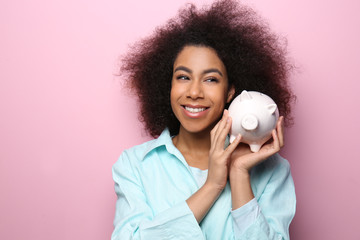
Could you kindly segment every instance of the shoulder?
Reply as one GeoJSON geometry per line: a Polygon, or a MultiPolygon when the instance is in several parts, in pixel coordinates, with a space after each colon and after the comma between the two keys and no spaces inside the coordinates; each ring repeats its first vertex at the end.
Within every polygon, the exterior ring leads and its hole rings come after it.
{"type": "Polygon", "coordinates": [[[119,160],[124,159],[131,158],[133,162],[134,161],[141,161],[144,157],[148,151],[152,150],[154,145],[157,141],[157,139],[153,139],[143,143],[124,150],[121,154],[119,158],[119,160]]]}
{"type": "Polygon", "coordinates": [[[134,166],[140,164],[144,157],[156,140],[157,139],[152,139],[154,140],[151,140],[124,150],[121,154],[116,162],[113,166],[113,169],[117,169],[122,168],[134,166]]]}
{"type": "Polygon", "coordinates": [[[150,140],[144,143],[135,146],[130,148],[123,151],[117,161],[113,166],[113,175],[120,174],[123,172],[129,171],[137,169],[142,165],[143,161],[149,153],[158,148],[165,145],[170,145],[172,142],[169,132],[166,128],[158,138],[150,140]]]}

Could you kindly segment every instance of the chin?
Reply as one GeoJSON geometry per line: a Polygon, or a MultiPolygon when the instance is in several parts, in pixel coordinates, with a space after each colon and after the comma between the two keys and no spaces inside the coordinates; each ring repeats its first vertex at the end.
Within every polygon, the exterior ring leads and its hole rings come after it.
{"type": "Polygon", "coordinates": [[[211,129],[212,131],[213,125],[207,126],[193,126],[196,124],[188,124],[191,126],[186,126],[186,125],[184,126],[182,125],[183,130],[187,132],[193,134],[195,134],[208,133],[206,132],[210,133],[211,129]]]}

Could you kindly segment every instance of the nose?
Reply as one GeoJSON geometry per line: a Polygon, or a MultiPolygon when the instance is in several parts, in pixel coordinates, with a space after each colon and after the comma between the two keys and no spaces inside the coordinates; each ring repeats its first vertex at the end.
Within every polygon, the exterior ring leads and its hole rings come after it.
{"type": "Polygon", "coordinates": [[[187,98],[188,97],[192,99],[204,98],[203,97],[203,90],[200,81],[192,81],[189,85],[188,94],[187,98]]]}

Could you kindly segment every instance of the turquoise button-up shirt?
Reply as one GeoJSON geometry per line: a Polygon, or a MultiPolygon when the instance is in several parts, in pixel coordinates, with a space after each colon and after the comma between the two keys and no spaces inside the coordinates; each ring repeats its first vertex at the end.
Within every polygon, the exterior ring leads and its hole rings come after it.
{"type": "Polygon", "coordinates": [[[199,187],[187,163],[181,153],[173,144],[168,129],[164,131],[158,138],[124,151],[113,167],[113,178],[115,182],[115,191],[117,195],[116,209],[114,223],[114,229],[111,240],[139,239],[146,240],[156,240],[177,239],[196,240],[263,239],[289,239],[289,225],[294,216],[296,202],[294,185],[290,170],[289,163],[277,153],[251,170],[251,185],[257,202],[260,207],[260,215],[243,231],[239,231],[231,215],[231,191],[229,183],[199,225],[185,201],[200,188],[199,187]]]}

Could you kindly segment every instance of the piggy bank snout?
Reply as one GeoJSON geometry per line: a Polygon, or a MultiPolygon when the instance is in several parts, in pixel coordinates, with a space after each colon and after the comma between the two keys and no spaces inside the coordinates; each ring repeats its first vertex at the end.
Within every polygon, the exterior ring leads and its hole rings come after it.
{"type": "Polygon", "coordinates": [[[252,114],[247,114],[242,118],[241,125],[244,129],[250,131],[255,130],[258,126],[259,123],[257,117],[252,114]]]}

